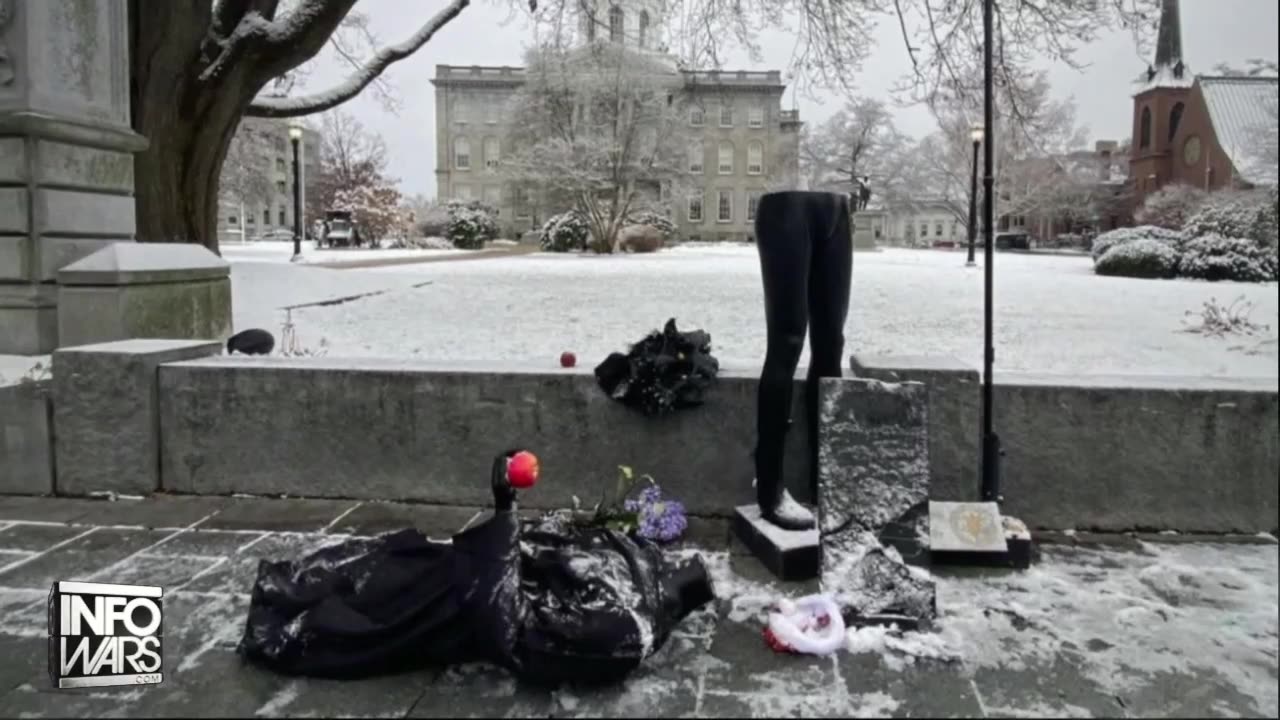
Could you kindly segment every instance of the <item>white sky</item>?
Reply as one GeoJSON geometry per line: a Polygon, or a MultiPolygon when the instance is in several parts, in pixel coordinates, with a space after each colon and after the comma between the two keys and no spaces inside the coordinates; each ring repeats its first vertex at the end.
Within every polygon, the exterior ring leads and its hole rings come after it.
{"type": "MultiPolygon", "coordinates": [[[[429,83],[437,64],[468,65],[519,65],[532,33],[520,17],[512,14],[507,0],[478,0],[444,28],[418,53],[392,66],[385,75],[402,103],[397,113],[390,113],[368,92],[342,106],[385,139],[389,152],[389,171],[406,194],[436,195],[435,156],[434,87],[429,83]]],[[[1125,139],[1131,128],[1131,81],[1145,68],[1149,58],[1139,56],[1129,32],[1110,32],[1076,55],[1089,66],[1082,72],[1063,66],[1048,68],[1057,96],[1076,98],[1079,120],[1093,139],[1125,139]]],[[[1248,58],[1276,59],[1280,3],[1275,0],[1181,0],[1184,57],[1193,72],[1209,72],[1219,61],[1239,66],[1248,58]]],[[[876,50],[856,80],[861,94],[888,100],[891,86],[909,69],[908,61],[897,24],[881,23],[876,50]]],[[[367,0],[358,5],[370,18],[373,31],[385,42],[401,42],[443,4],[438,0],[367,0]]],[[[763,62],[750,64],[743,53],[733,69],[785,69],[795,39],[780,30],[761,37],[763,62]]],[[[817,100],[798,97],[802,120],[818,123],[837,109],[840,101],[835,95],[817,100]]],[[[923,107],[896,111],[901,130],[919,136],[933,130],[933,121],[923,107]]],[[[307,90],[318,90],[341,78],[346,69],[323,57],[307,81],[307,90]]],[[[784,96],[784,106],[791,107],[793,92],[784,96]]]]}

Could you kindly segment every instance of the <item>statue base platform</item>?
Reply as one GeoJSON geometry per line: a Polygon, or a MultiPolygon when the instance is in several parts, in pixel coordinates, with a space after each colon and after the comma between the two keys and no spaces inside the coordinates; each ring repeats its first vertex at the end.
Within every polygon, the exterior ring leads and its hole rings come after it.
{"type": "Polygon", "coordinates": [[[759,507],[755,504],[736,507],[732,524],[735,535],[770,572],[783,581],[804,581],[819,577],[820,551],[820,535],[816,527],[808,530],[791,531],[780,528],[762,517],[759,507]]]}

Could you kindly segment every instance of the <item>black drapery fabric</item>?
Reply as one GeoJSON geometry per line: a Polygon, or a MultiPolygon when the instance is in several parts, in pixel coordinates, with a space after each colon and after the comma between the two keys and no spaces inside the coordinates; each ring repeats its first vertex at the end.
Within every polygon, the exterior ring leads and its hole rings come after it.
{"type": "Polygon", "coordinates": [[[601,388],[613,398],[648,415],[662,415],[678,409],[702,405],[707,391],[714,382],[719,370],[718,360],[711,354],[711,339],[709,334],[700,330],[680,332],[673,317],[668,320],[661,332],[655,331],[633,345],[628,354],[613,353],[595,368],[595,375],[601,388]]]}
{"type": "Polygon", "coordinates": [[[683,617],[712,599],[710,582],[701,561],[672,564],[654,544],[608,529],[576,526],[557,514],[522,524],[515,511],[511,489],[494,485],[497,506],[491,518],[455,535],[451,543],[434,542],[415,529],[407,529],[364,540],[350,540],[322,548],[298,561],[261,561],[239,650],[249,660],[281,673],[332,678],[363,677],[419,667],[482,660],[501,665],[522,679],[545,684],[614,682],[621,679],[664,644],[671,630],[683,617]]]}

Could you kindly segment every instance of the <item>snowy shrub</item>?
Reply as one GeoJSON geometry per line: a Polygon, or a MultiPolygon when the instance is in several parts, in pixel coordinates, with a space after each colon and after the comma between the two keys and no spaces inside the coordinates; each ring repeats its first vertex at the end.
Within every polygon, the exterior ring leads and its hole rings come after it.
{"type": "Polygon", "coordinates": [[[1267,245],[1275,245],[1273,237],[1268,243],[1265,235],[1259,237],[1257,233],[1266,231],[1259,224],[1260,215],[1266,215],[1267,192],[1238,192],[1224,191],[1209,195],[1202,207],[1189,218],[1183,229],[1184,236],[1189,239],[1212,235],[1233,238],[1248,238],[1267,245]]]}
{"type": "MultiPolygon", "coordinates": [[[[1211,336],[1220,337],[1232,334],[1253,335],[1264,333],[1270,330],[1268,325],[1253,322],[1250,318],[1254,306],[1243,295],[1238,297],[1229,305],[1223,305],[1217,302],[1215,297],[1205,301],[1199,315],[1199,323],[1193,325],[1184,320],[1187,332],[1198,333],[1211,336]]],[[[1185,314],[1187,318],[1196,317],[1192,310],[1188,310],[1185,314]]]]}
{"type": "Polygon", "coordinates": [[[1209,234],[1186,242],[1178,268],[1179,276],[1215,281],[1228,280],[1248,282],[1263,282],[1277,279],[1277,268],[1276,255],[1271,249],[1261,247],[1251,239],[1226,237],[1216,234],[1209,234]]]}
{"type": "Polygon", "coordinates": [[[450,217],[450,208],[446,205],[438,205],[432,207],[417,219],[415,229],[420,237],[443,237],[447,236],[450,217]]]}
{"type": "Polygon", "coordinates": [[[646,224],[636,224],[624,227],[619,233],[619,247],[625,251],[637,253],[657,252],[664,246],[664,235],[659,228],[646,224]]]}
{"type": "Polygon", "coordinates": [[[446,236],[456,248],[472,250],[481,249],[487,241],[496,238],[498,234],[497,210],[478,201],[464,202],[453,201],[448,204],[449,220],[446,236]]]}
{"type": "Polygon", "coordinates": [[[546,251],[559,252],[565,252],[585,250],[589,234],[588,222],[577,212],[572,210],[551,217],[545,222],[541,230],[539,241],[541,248],[546,251]]]}
{"type": "Polygon", "coordinates": [[[627,222],[632,225],[646,225],[657,229],[661,234],[661,239],[664,244],[672,241],[676,234],[677,228],[673,221],[665,215],[651,211],[644,211],[628,215],[627,222]]]}
{"type": "Polygon", "coordinates": [[[1181,230],[1187,222],[1204,204],[1207,194],[1202,190],[1190,185],[1178,183],[1166,186],[1147,196],[1134,215],[1135,221],[1142,225],[1157,226],[1172,230],[1181,230]]]}
{"type": "Polygon", "coordinates": [[[414,249],[447,250],[454,249],[453,243],[444,237],[434,236],[429,237],[412,237],[405,239],[399,247],[414,249]]]}
{"type": "Polygon", "coordinates": [[[1095,271],[1098,275],[1143,278],[1171,278],[1176,275],[1179,264],[1179,256],[1177,251],[1167,243],[1151,238],[1140,238],[1111,245],[1095,263],[1095,271]]]}
{"type": "Polygon", "coordinates": [[[1094,238],[1090,250],[1095,263],[1112,247],[1129,242],[1144,239],[1148,239],[1161,242],[1175,250],[1181,245],[1183,237],[1179,232],[1156,226],[1146,225],[1128,228],[1119,228],[1101,234],[1094,238]]]}
{"type": "Polygon", "coordinates": [[[1265,247],[1275,250],[1280,244],[1280,200],[1277,186],[1273,186],[1267,192],[1267,196],[1258,208],[1249,237],[1265,247]]]}

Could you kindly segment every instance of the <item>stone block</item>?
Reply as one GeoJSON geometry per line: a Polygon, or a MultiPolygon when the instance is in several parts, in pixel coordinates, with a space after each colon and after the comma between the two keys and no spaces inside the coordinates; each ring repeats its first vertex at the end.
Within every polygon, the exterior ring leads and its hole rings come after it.
{"type": "Polygon", "coordinates": [[[58,273],[61,269],[110,245],[121,242],[120,238],[101,239],[103,238],[61,237],[44,236],[40,241],[40,263],[38,279],[41,282],[56,282],[58,273]]]}
{"type": "Polygon", "coordinates": [[[31,248],[31,239],[23,234],[14,236],[0,236],[0,281],[25,281],[30,278],[31,270],[29,263],[31,248]]]}
{"type": "Polygon", "coordinates": [[[793,531],[783,529],[764,519],[757,504],[753,503],[737,507],[734,514],[733,527],[735,535],[774,576],[783,581],[798,581],[809,580],[818,576],[819,568],[819,534],[817,529],[793,531]]]}
{"type": "Polygon", "coordinates": [[[927,387],[928,403],[930,478],[930,497],[935,500],[970,501],[977,499],[981,459],[981,376],[978,369],[950,356],[875,356],[853,355],[850,360],[854,376],[872,378],[888,382],[921,382],[927,387]]]}
{"type": "Polygon", "coordinates": [[[62,348],[53,353],[54,423],[56,441],[56,492],[80,496],[97,490],[144,495],[160,488],[159,414],[156,373],[162,363],[193,359],[221,353],[221,343],[204,341],[137,339],[96,345],[62,348]]]}
{"type": "Polygon", "coordinates": [[[877,250],[870,216],[860,213],[854,213],[852,219],[853,247],[855,251],[877,250]]]}
{"type": "MultiPolygon", "coordinates": [[[[471,506],[489,505],[488,470],[494,453],[518,445],[538,453],[544,478],[521,497],[522,505],[533,508],[567,507],[575,495],[590,505],[615,488],[620,464],[650,475],[693,513],[724,515],[753,497],[756,374],[723,369],[705,405],[658,418],[649,418],[606,397],[588,368],[536,372],[516,365],[331,358],[251,358],[231,356],[166,365],[160,371],[164,482],[171,491],[207,494],[242,492],[367,499],[407,499],[471,506]]],[[[785,472],[802,483],[807,475],[804,442],[788,443],[785,472]]],[[[796,383],[793,437],[801,437],[802,383],[796,383]]]]}
{"type": "Polygon", "coordinates": [[[132,238],[136,230],[136,214],[134,197],[130,196],[71,190],[40,188],[36,191],[34,208],[41,221],[41,233],[57,235],[91,234],[132,238]]]}
{"type": "Polygon", "coordinates": [[[12,285],[0,284],[0,354],[39,355],[50,353],[57,346],[56,288],[29,284],[12,285]]]}
{"type": "Polygon", "coordinates": [[[232,334],[232,310],[229,265],[204,247],[187,244],[154,244],[116,243],[58,270],[59,287],[58,318],[60,345],[70,346],[133,338],[224,340],[232,334]]]}
{"type": "Polygon", "coordinates": [[[26,182],[29,176],[27,171],[26,152],[26,143],[24,139],[17,137],[5,137],[0,139],[0,182],[5,183],[21,184],[26,182]]]}
{"type": "Polygon", "coordinates": [[[52,405],[50,401],[51,385],[50,380],[34,381],[0,387],[0,494],[49,494],[53,492],[53,454],[51,424],[52,405]]]}
{"type": "Polygon", "coordinates": [[[30,228],[30,219],[27,200],[27,189],[20,187],[5,187],[0,189],[0,233],[26,234],[30,228]]]}
{"type": "Polygon", "coordinates": [[[134,175],[133,156],[129,153],[80,146],[59,142],[41,141],[38,146],[36,167],[38,183],[67,188],[81,188],[93,190],[102,190],[130,195],[134,192],[134,175]]]}
{"type": "Polygon", "coordinates": [[[821,535],[821,583],[825,591],[834,593],[853,619],[895,614],[927,623],[934,615],[934,587],[931,580],[906,565],[897,551],[883,547],[880,535],[927,502],[929,493],[928,414],[927,389],[920,383],[886,383],[871,379],[821,379],[820,389],[819,470],[819,528],[821,535]]]}

